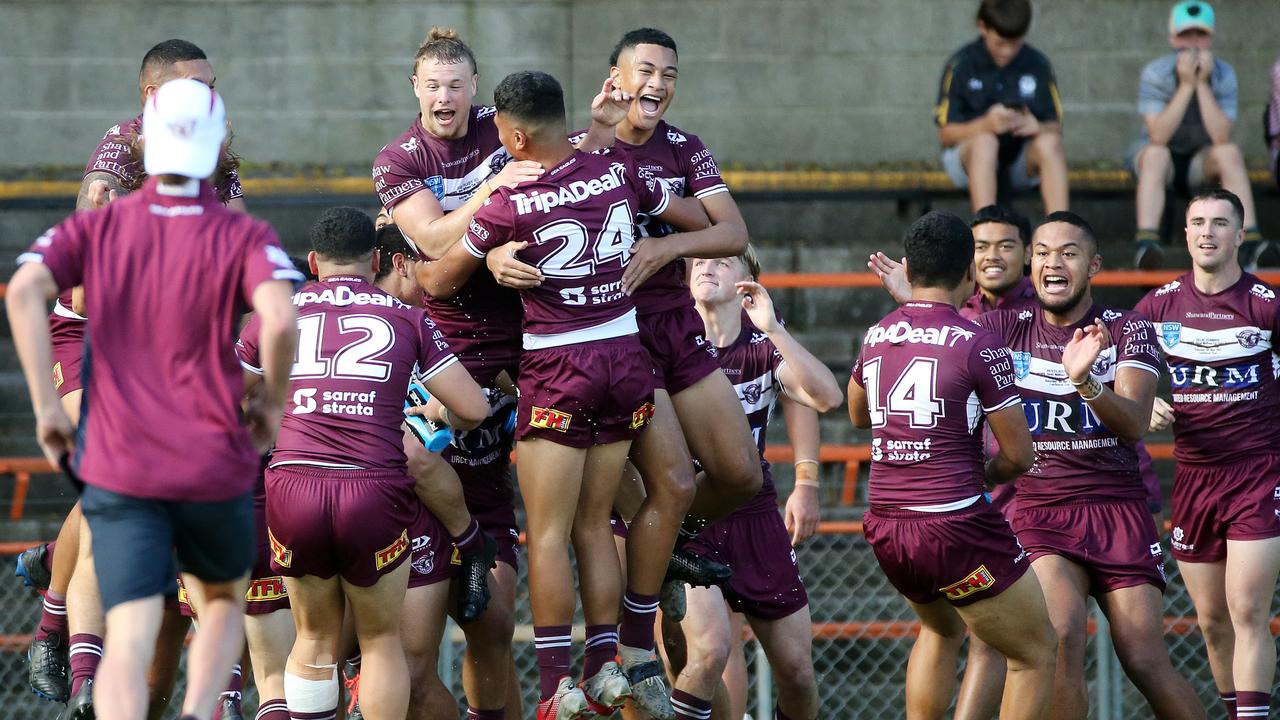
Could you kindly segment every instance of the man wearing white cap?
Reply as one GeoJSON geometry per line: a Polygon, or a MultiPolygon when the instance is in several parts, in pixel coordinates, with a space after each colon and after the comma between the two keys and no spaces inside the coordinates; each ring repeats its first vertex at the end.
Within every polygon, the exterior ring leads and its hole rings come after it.
{"type": "Polygon", "coordinates": [[[1142,137],[1130,149],[1126,162],[1137,178],[1136,210],[1137,220],[1135,267],[1154,270],[1162,265],[1164,251],[1159,242],[1158,232],[1168,186],[1190,195],[1195,188],[1218,184],[1239,196],[1244,206],[1245,241],[1240,250],[1240,263],[1248,270],[1254,269],[1263,253],[1271,249],[1258,230],[1254,202],[1243,154],[1230,138],[1238,110],[1238,82],[1233,66],[1214,56],[1215,12],[1209,4],[1200,0],[1185,0],[1174,5],[1169,16],[1169,42],[1174,51],[1150,62],[1142,71],[1138,95],[1138,110],[1144,121],[1142,137]]]}
{"type": "Polygon", "coordinates": [[[108,633],[94,692],[98,719],[141,720],[147,712],[146,671],[154,651],[165,594],[173,591],[175,555],[187,589],[201,601],[201,628],[190,648],[183,719],[208,720],[242,645],[245,580],[255,556],[251,491],[260,456],[277,432],[296,341],[291,282],[300,279],[269,225],[223,207],[206,179],[213,173],[226,133],[224,103],[207,85],[183,78],[163,85],[147,102],[143,114],[145,185],[98,211],[75,214],[40,237],[20,259],[6,299],[12,331],[35,408],[38,438],[46,457],[74,471],[86,483],[81,506],[90,527],[108,633]],[[51,347],[44,304],[64,289],[82,284],[95,311],[88,319],[84,407],[76,430],[62,408],[49,373],[51,347]],[[241,314],[255,310],[262,324],[263,389],[241,420],[242,375],[234,354],[234,328],[241,314]]]}

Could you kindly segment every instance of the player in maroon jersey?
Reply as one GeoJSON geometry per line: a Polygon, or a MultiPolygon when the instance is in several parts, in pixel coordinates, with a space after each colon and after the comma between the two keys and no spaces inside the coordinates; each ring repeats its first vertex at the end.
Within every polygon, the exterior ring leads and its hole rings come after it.
{"type": "Polygon", "coordinates": [[[1274,451],[1274,440],[1280,430],[1280,391],[1272,359],[1280,332],[1280,307],[1273,287],[1241,269],[1237,253],[1244,239],[1242,201],[1230,191],[1215,188],[1192,199],[1186,213],[1186,242],[1193,262],[1192,271],[1147,294],[1135,308],[1154,322],[1172,379],[1172,404],[1156,397],[1151,429],[1173,427],[1177,465],[1173,489],[1172,550],[1195,607],[1215,682],[1230,717],[1267,718],[1276,669],[1276,647],[1268,625],[1273,592],[1280,569],[1280,459],[1274,451]]]}
{"type": "Polygon", "coordinates": [[[217,162],[226,132],[223,102],[203,83],[184,79],[170,81],[148,99],[142,123],[148,139],[144,167],[150,179],[134,194],[97,212],[77,214],[35,242],[11,284],[8,305],[15,338],[36,404],[38,437],[51,460],[72,449],[72,424],[57,400],[52,380],[42,369],[51,363],[43,296],[84,284],[87,303],[98,310],[87,320],[98,370],[85,372],[93,422],[84,414],[72,464],[85,482],[82,509],[90,528],[109,633],[93,694],[105,717],[142,718],[147,710],[146,671],[154,652],[165,593],[174,590],[174,550],[191,591],[201,597],[205,620],[194,644],[183,718],[208,718],[243,643],[242,628],[245,581],[253,557],[251,491],[258,450],[273,438],[283,402],[295,333],[289,281],[299,277],[267,225],[223,208],[207,181],[217,162]],[[265,388],[241,421],[239,372],[230,362],[227,330],[251,306],[262,317],[265,388]],[[157,435],[155,428],[182,429],[157,435]]]}
{"type": "Polygon", "coordinates": [[[1036,575],[1027,573],[1027,555],[1002,516],[984,498],[984,484],[1008,483],[1032,466],[1035,457],[1015,382],[1012,357],[999,337],[975,327],[955,310],[971,292],[973,235],[959,218],[934,212],[914,222],[904,238],[911,301],[868,329],[848,388],[850,418],[856,426],[873,428],[870,507],[864,518],[866,537],[884,571],[932,633],[922,634],[913,647],[907,673],[907,717],[941,718],[950,704],[955,683],[954,667],[966,628],[1005,655],[1012,669],[1001,703],[1006,717],[1041,718],[1051,701],[1056,644],[1036,575]],[[983,417],[999,443],[999,452],[983,464],[983,417]]]}
{"type": "MultiPolygon", "coordinates": [[[[324,214],[313,229],[310,262],[320,280],[302,287],[293,298],[298,308],[299,343],[290,385],[291,402],[267,472],[268,524],[274,567],[285,577],[299,634],[286,666],[285,691],[291,713],[333,713],[339,693],[335,665],[344,603],[351,607],[362,657],[361,710],[369,718],[404,718],[410,695],[399,624],[413,552],[411,537],[435,537],[434,557],[444,566],[448,552],[437,524],[417,499],[405,470],[401,424],[404,393],[412,373],[452,412],[439,412],[461,430],[477,425],[487,414],[488,404],[422,310],[411,308],[371,284],[378,263],[372,222],[361,210],[337,207],[324,214]]],[[[433,612],[417,620],[442,626],[448,583],[432,583],[423,589],[433,596],[422,605],[433,612]]],[[[257,367],[256,319],[247,324],[236,350],[250,373],[257,367]]],[[[426,677],[414,682],[439,683],[438,678],[426,677]]]]}
{"type": "MultiPolygon", "coordinates": [[[[679,624],[664,622],[663,638],[676,678],[672,701],[679,717],[701,718],[712,711],[712,699],[734,644],[741,646],[740,636],[731,636],[730,609],[745,614],[765,650],[778,692],[776,711],[779,717],[813,720],[818,714],[818,695],[811,654],[811,625],[807,597],[792,548],[792,534],[778,511],[776,490],[766,463],[761,493],[727,517],[710,524],[685,546],[692,552],[709,555],[736,569],[733,577],[721,587],[688,589],[688,612],[679,624]]],[[[690,286],[705,327],[705,337],[737,393],[761,454],[775,399],[799,404],[816,430],[817,414],[837,407],[844,398],[832,372],[782,328],[769,295],[758,282],[759,265],[750,249],[740,257],[692,260],[690,286]]],[[[811,495],[813,523],[817,521],[815,488],[796,485],[795,495],[811,495]]],[[[806,452],[816,457],[817,432],[806,452]]]]}
{"type": "MultiPolygon", "coordinates": [[[[618,651],[616,631],[620,578],[608,520],[627,451],[636,433],[648,423],[652,410],[652,368],[639,346],[634,304],[621,288],[637,213],[651,213],[688,228],[705,227],[705,216],[697,202],[671,197],[665,187],[617,153],[588,154],[575,150],[566,138],[563,95],[558,83],[545,73],[525,72],[510,75],[495,89],[496,119],[504,145],[517,159],[533,159],[549,169],[544,176],[515,190],[502,189],[476,215],[461,246],[452,249],[438,262],[457,288],[467,281],[486,254],[505,244],[542,273],[546,281],[522,293],[525,311],[517,437],[519,478],[527,512],[531,587],[541,678],[540,718],[578,717],[589,712],[588,701],[602,712],[626,698],[631,691],[612,659],[618,651]],[[573,610],[567,548],[571,536],[578,558],[588,635],[584,690],[575,689],[570,678],[568,632],[573,610]]],[[[661,687],[660,669],[649,650],[650,674],[634,676],[633,683],[661,687]]]]}

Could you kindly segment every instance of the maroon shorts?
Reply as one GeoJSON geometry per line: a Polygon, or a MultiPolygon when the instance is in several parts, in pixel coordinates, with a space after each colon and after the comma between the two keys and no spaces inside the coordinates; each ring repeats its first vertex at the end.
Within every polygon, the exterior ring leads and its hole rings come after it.
{"type": "Polygon", "coordinates": [[[444,527],[426,507],[418,502],[418,513],[410,531],[411,549],[409,588],[425,586],[452,579],[461,563],[456,549],[444,527]]]}
{"type": "Polygon", "coordinates": [[[413,490],[413,480],[402,472],[382,470],[370,471],[337,470],[299,465],[271,467],[266,472],[268,536],[272,555],[270,568],[280,575],[294,577],[309,575],[326,578],[339,574],[350,584],[365,587],[373,585],[381,577],[392,572],[411,557],[409,531],[415,527],[421,505],[413,490]]]}
{"type": "Polygon", "coordinates": [[[962,606],[997,596],[1015,583],[1028,569],[1027,555],[1005,518],[990,503],[980,500],[972,506],[951,512],[929,513],[900,509],[872,507],[864,515],[864,532],[880,566],[896,589],[913,603],[925,604],[944,598],[955,606],[962,606]]]}
{"type": "Polygon", "coordinates": [[[629,530],[628,526],[622,516],[615,511],[611,511],[610,522],[612,532],[615,537],[627,539],[629,530]]]}
{"type": "Polygon", "coordinates": [[[81,373],[82,372],[83,344],[82,339],[75,342],[61,342],[55,341],[52,346],[52,353],[53,365],[52,370],[53,380],[59,397],[63,397],[74,391],[83,389],[81,373]]]}
{"type": "Polygon", "coordinates": [[[714,372],[720,372],[721,368],[710,343],[705,340],[705,326],[690,297],[689,305],[667,311],[638,316],[640,340],[651,357],[656,372],[655,387],[666,390],[669,395],[676,395],[714,372]]]}
{"type": "Polygon", "coordinates": [[[1172,502],[1172,552],[1177,559],[1192,562],[1217,562],[1227,557],[1226,540],[1258,540],[1280,536],[1280,455],[1259,455],[1228,464],[1203,465],[1178,462],[1175,473],[1172,502]]]}
{"type": "MultiPolygon", "coordinates": [[[[1162,512],[1163,506],[1162,490],[1158,476],[1154,468],[1153,460],[1143,441],[1135,444],[1135,450],[1138,457],[1139,472],[1147,495],[1146,499],[1149,512],[1154,514],[1162,512]]],[[[1158,534],[1161,528],[1157,528],[1158,534]]]]}
{"type": "Polygon", "coordinates": [[[473,510],[472,515],[477,521],[481,528],[495,540],[497,545],[497,560],[505,563],[517,571],[520,540],[514,505],[506,505],[494,508],[473,510]]]}
{"type": "Polygon", "coordinates": [[[524,352],[520,368],[517,440],[539,438],[577,449],[632,440],[653,416],[653,366],[636,335],[524,352]]]}
{"type": "Polygon", "coordinates": [[[733,576],[720,588],[733,611],[764,620],[776,620],[786,617],[808,605],[808,596],[798,570],[795,554],[782,518],[775,509],[762,512],[734,513],[707,526],[696,536],[685,543],[684,549],[701,556],[709,557],[733,568],[733,576]]]}
{"type": "Polygon", "coordinates": [[[1032,560],[1049,555],[1060,556],[1083,567],[1088,574],[1091,594],[1102,594],[1127,587],[1149,584],[1163,590],[1166,583],[1163,553],[1146,499],[1107,501],[1084,501],[1039,507],[1019,507],[1011,519],[1011,524],[1032,560]]]}

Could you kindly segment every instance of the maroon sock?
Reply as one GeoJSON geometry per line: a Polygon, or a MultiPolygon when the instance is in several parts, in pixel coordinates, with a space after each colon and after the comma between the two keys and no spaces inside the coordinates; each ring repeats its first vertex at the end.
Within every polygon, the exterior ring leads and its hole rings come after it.
{"type": "Polygon", "coordinates": [[[1226,712],[1227,720],[1236,720],[1236,715],[1237,699],[1235,691],[1227,693],[1220,693],[1220,699],[1226,712]]]}
{"type": "Polygon", "coordinates": [[[505,716],[505,709],[487,710],[481,710],[469,707],[466,714],[466,720],[504,720],[505,716]]]}
{"type": "Polygon", "coordinates": [[[616,625],[591,625],[586,627],[586,641],[583,672],[584,679],[593,677],[598,673],[604,664],[613,660],[617,657],[618,634],[616,625]]]}
{"type": "Polygon", "coordinates": [[[65,639],[68,632],[66,602],[65,596],[50,590],[45,593],[43,601],[42,612],[34,637],[38,640],[43,640],[51,634],[56,634],[65,639]]]}
{"type": "Polygon", "coordinates": [[[569,675],[571,644],[571,625],[561,626],[534,626],[535,645],[539,674],[540,696],[543,701],[551,698],[555,693],[561,678],[569,675]]]}
{"type": "Polygon", "coordinates": [[[1242,720],[1267,720],[1270,713],[1270,692],[1244,691],[1238,689],[1235,693],[1235,710],[1233,717],[1242,720]]]}
{"type": "Polygon", "coordinates": [[[54,554],[57,542],[53,541],[46,544],[46,552],[42,559],[42,564],[45,570],[51,574],[53,571],[53,562],[54,554]]]}
{"type": "Polygon", "coordinates": [[[292,720],[333,720],[336,715],[336,709],[318,712],[307,712],[289,711],[288,717],[292,720]]]}
{"type": "Polygon", "coordinates": [[[474,554],[479,552],[484,549],[483,533],[477,520],[473,516],[469,525],[465,531],[460,535],[452,540],[460,553],[465,554],[474,554]]]}
{"type": "Polygon", "coordinates": [[[71,693],[73,697],[84,681],[93,677],[100,662],[103,650],[101,637],[89,634],[77,634],[71,636],[69,642],[69,661],[71,672],[71,693]]]}
{"type": "Polygon", "coordinates": [[[659,602],[659,595],[645,595],[628,591],[624,594],[622,621],[619,628],[619,642],[629,647],[647,650],[655,650],[654,634],[654,625],[659,602]]]}
{"type": "Polygon", "coordinates": [[[271,699],[260,702],[258,710],[254,720],[291,720],[285,699],[271,699]]]}
{"type": "Polygon", "coordinates": [[[676,720],[709,720],[712,712],[712,703],[711,699],[703,700],[679,689],[673,689],[671,696],[671,702],[675,712],[676,720]]]}

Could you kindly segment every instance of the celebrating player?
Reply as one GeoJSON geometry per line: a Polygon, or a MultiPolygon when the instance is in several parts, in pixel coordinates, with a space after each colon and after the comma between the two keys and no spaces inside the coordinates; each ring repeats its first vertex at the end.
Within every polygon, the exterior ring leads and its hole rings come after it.
{"type": "MultiPolygon", "coordinates": [[[[688,610],[681,624],[665,623],[663,635],[676,678],[672,699],[678,718],[705,718],[711,713],[712,699],[733,646],[742,636],[732,636],[729,610],[745,613],[769,660],[778,692],[776,717],[813,720],[818,714],[818,696],[811,654],[811,625],[806,591],[798,571],[790,536],[777,507],[777,495],[766,463],[761,493],[727,517],[712,523],[685,545],[691,552],[708,555],[736,570],[723,587],[688,589],[688,610]],[[683,634],[683,652],[671,652],[674,638],[683,634]],[[673,659],[682,653],[683,663],[673,659]]],[[[843,399],[833,374],[787,332],[777,318],[768,292],[758,283],[759,265],[751,248],[740,257],[692,260],[690,287],[705,325],[706,340],[717,350],[718,360],[738,393],[761,454],[775,399],[800,403],[816,425],[816,411],[826,412],[838,406],[843,399]]],[[[812,493],[814,489],[797,486],[798,493],[812,493]]]]}
{"type": "Polygon", "coordinates": [[[36,410],[39,439],[51,462],[72,449],[72,426],[44,369],[51,365],[43,298],[83,283],[91,314],[89,349],[100,370],[86,369],[95,422],[83,423],[74,466],[86,482],[82,511],[92,530],[102,600],[107,612],[107,641],[94,692],[98,717],[140,719],[147,713],[146,672],[154,651],[165,593],[174,589],[174,552],[189,588],[201,601],[203,623],[193,645],[183,717],[208,718],[241,648],[245,581],[253,558],[251,488],[258,461],[253,440],[263,447],[273,436],[283,401],[295,333],[289,281],[299,277],[268,226],[222,207],[207,181],[218,162],[226,132],[223,102],[204,83],[183,79],[168,82],[148,99],[144,112],[146,182],[141,190],[98,212],[75,215],[37,241],[10,286],[7,307],[36,410]],[[248,414],[248,430],[239,422],[240,373],[229,363],[231,348],[226,330],[252,305],[263,323],[264,391],[248,414]],[[175,288],[199,289],[170,304],[175,288]],[[155,434],[154,428],[183,428],[181,433],[155,434]],[[187,400],[173,403],[174,392],[187,400]]]}
{"type": "Polygon", "coordinates": [[[984,499],[984,484],[1009,483],[1031,467],[1035,456],[1014,379],[1013,360],[1003,340],[961,318],[955,308],[968,297],[972,283],[973,235],[960,219],[934,211],[912,223],[904,239],[911,300],[867,330],[849,386],[849,414],[855,426],[873,428],[870,508],[864,517],[866,537],[891,583],[904,595],[931,634],[922,634],[913,647],[907,670],[907,718],[941,718],[950,704],[955,683],[954,667],[966,628],[1005,656],[1011,670],[1002,701],[1003,718],[1041,718],[1052,698],[1055,641],[1036,575],[1027,573],[1027,555],[1000,513],[984,499]],[[998,453],[983,464],[983,416],[999,444],[998,453]]]}
{"type": "Polygon", "coordinates": [[[1268,718],[1276,665],[1276,648],[1269,627],[1272,595],[1280,568],[1280,458],[1274,453],[1271,428],[1280,416],[1280,393],[1272,360],[1274,338],[1280,336],[1280,314],[1275,289],[1240,268],[1238,251],[1244,241],[1244,209],[1238,196],[1219,188],[1193,197],[1186,214],[1186,240],[1193,264],[1191,272],[1148,294],[1135,308],[1155,322],[1172,378],[1172,404],[1157,397],[1151,425],[1154,431],[1173,425],[1177,466],[1173,486],[1172,549],[1195,607],[1214,679],[1229,717],[1268,718]]]}

